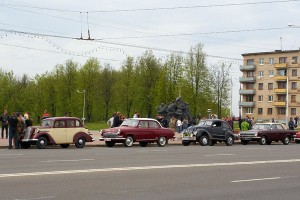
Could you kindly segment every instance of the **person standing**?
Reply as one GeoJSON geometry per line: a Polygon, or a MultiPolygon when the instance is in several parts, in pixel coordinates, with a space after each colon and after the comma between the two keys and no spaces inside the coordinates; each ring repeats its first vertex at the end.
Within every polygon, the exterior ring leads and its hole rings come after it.
{"type": "Polygon", "coordinates": [[[19,148],[18,139],[17,131],[18,125],[18,119],[15,112],[14,112],[10,118],[8,119],[9,133],[9,144],[8,149],[12,149],[12,139],[14,139],[14,145],[17,150],[19,148]]]}
{"type": "Polygon", "coordinates": [[[247,119],[243,119],[243,122],[241,124],[241,129],[242,131],[246,131],[249,130],[249,123],[245,120],[247,119]]]}
{"type": "Polygon", "coordinates": [[[179,134],[182,130],[182,121],[178,118],[176,122],[177,130],[177,131],[179,134]]]}
{"type": "Polygon", "coordinates": [[[3,140],[4,136],[4,129],[6,134],[7,135],[5,135],[7,140],[8,136],[8,120],[9,118],[7,110],[4,110],[3,115],[2,114],[0,118],[2,123],[2,127],[1,136],[3,140]]]}
{"type": "Polygon", "coordinates": [[[295,125],[292,117],[291,116],[289,123],[288,124],[289,130],[294,130],[294,127],[295,125]]]}
{"type": "Polygon", "coordinates": [[[119,127],[120,126],[122,122],[120,118],[121,114],[119,111],[117,111],[115,116],[114,117],[113,123],[113,127],[119,127]]]}

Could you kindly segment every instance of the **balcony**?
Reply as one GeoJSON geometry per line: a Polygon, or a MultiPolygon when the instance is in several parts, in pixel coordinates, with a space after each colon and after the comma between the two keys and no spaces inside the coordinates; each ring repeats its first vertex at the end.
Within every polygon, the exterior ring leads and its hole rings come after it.
{"type": "Polygon", "coordinates": [[[281,93],[286,94],[287,90],[286,88],[284,89],[275,88],[274,91],[276,93],[281,93]]]}
{"type": "Polygon", "coordinates": [[[254,107],[255,106],[255,102],[239,102],[239,106],[242,107],[254,107]]]}
{"type": "Polygon", "coordinates": [[[247,90],[240,90],[239,93],[241,95],[253,95],[257,92],[253,89],[249,90],[251,89],[247,90]]]}
{"type": "Polygon", "coordinates": [[[240,83],[253,82],[257,81],[256,80],[256,77],[240,77],[239,79],[240,83]]]}
{"type": "Polygon", "coordinates": [[[287,68],[287,63],[276,63],[278,64],[274,64],[274,67],[278,69],[279,68],[287,68]]]}
{"type": "Polygon", "coordinates": [[[240,66],[240,71],[255,71],[256,70],[256,66],[254,65],[247,65],[245,66],[240,66]]]}
{"type": "Polygon", "coordinates": [[[274,78],[276,81],[286,81],[287,80],[287,76],[279,75],[275,75],[274,78]]]}
{"type": "Polygon", "coordinates": [[[285,107],[286,106],[286,102],[274,102],[274,106],[281,107],[285,107]]]}

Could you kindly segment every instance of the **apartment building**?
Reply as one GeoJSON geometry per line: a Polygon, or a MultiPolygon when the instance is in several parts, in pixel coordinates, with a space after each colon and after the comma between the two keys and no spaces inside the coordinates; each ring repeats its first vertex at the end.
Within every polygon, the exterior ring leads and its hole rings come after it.
{"type": "Polygon", "coordinates": [[[273,118],[278,121],[284,122],[291,117],[300,116],[300,63],[298,59],[300,56],[300,49],[298,50],[277,50],[270,52],[266,52],[248,53],[242,54],[243,58],[243,64],[240,68],[240,70],[243,74],[239,81],[241,85],[239,93],[240,95],[240,99],[239,106],[242,117],[248,116],[253,117],[258,121],[268,121],[273,118]]]}

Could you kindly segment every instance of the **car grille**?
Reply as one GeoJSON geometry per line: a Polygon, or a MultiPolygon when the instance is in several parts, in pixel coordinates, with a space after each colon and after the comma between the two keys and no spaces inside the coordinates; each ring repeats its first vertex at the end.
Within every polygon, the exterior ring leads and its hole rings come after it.
{"type": "Polygon", "coordinates": [[[25,130],[24,140],[25,139],[30,139],[31,135],[31,127],[27,127],[25,130]]]}

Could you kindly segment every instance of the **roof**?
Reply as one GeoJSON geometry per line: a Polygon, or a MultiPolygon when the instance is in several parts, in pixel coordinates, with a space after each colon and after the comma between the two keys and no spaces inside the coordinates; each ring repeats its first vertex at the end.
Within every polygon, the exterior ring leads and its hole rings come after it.
{"type": "Polygon", "coordinates": [[[296,50],[278,50],[267,52],[260,52],[248,53],[240,54],[244,57],[245,56],[253,56],[257,55],[270,54],[277,54],[281,53],[279,54],[290,53],[300,53],[300,49],[296,50]]]}
{"type": "Polygon", "coordinates": [[[53,120],[62,119],[79,119],[80,121],[80,118],[74,117],[67,117],[61,116],[63,117],[51,117],[45,118],[42,120],[49,119],[53,120]]]}

